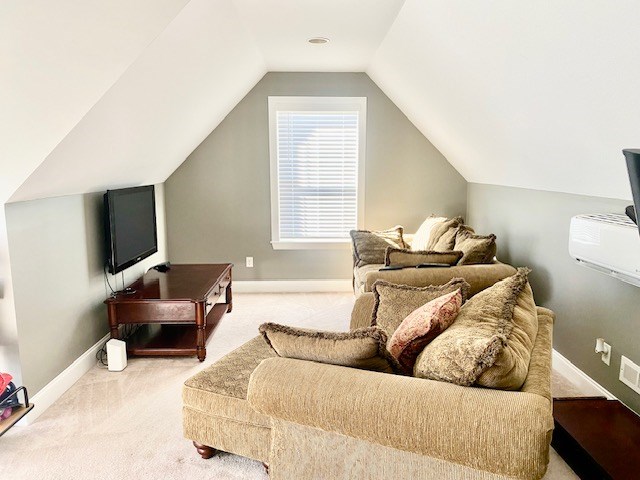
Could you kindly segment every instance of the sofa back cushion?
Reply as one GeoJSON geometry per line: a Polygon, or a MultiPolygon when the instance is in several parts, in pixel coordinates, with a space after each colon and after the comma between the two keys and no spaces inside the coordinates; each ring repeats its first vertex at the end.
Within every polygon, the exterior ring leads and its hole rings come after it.
{"type": "Polygon", "coordinates": [[[426,347],[418,357],[414,369],[414,375],[418,377],[444,381],[466,386],[474,385],[509,390],[517,390],[521,388],[527,375],[531,354],[536,338],[538,326],[536,307],[527,277],[529,269],[519,269],[516,274],[499,282],[477,294],[464,305],[453,324],[426,347]]]}
{"type": "Polygon", "coordinates": [[[386,248],[390,246],[398,248],[405,248],[406,246],[403,240],[403,226],[396,226],[394,228],[382,231],[354,230],[350,231],[350,235],[352,239],[352,244],[355,266],[362,266],[368,264],[384,264],[386,248]]]}
{"type": "Polygon", "coordinates": [[[380,280],[376,281],[373,285],[374,303],[371,325],[379,327],[391,336],[407,316],[419,307],[443,295],[460,290],[463,302],[467,299],[469,284],[463,278],[455,278],[443,285],[431,285],[423,287],[417,287],[395,284],[380,280]]]}
{"type": "Polygon", "coordinates": [[[385,265],[396,265],[406,267],[414,267],[421,264],[428,263],[440,263],[455,266],[464,254],[459,251],[440,252],[434,251],[417,251],[392,247],[387,247],[385,254],[385,265]]]}
{"type": "Polygon", "coordinates": [[[348,332],[329,332],[292,327],[271,323],[265,323],[260,326],[259,330],[266,342],[278,356],[344,366],[361,369],[389,373],[394,373],[402,371],[397,362],[390,354],[386,348],[388,338],[384,331],[375,327],[362,328],[348,332]]]}

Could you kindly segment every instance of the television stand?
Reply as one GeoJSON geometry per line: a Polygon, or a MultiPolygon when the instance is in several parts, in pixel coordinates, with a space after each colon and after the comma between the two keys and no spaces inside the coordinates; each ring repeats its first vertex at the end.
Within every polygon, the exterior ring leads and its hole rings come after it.
{"type": "Polygon", "coordinates": [[[107,306],[111,338],[119,339],[119,326],[125,324],[143,324],[131,337],[126,339],[128,356],[187,356],[196,355],[200,361],[204,361],[206,354],[206,342],[217,326],[223,315],[232,310],[232,264],[194,264],[172,265],[171,269],[163,273],[152,269],[124,290],[104,301],[107,306]],[[224,303],[218,301],[224,292],[224,303]]]}

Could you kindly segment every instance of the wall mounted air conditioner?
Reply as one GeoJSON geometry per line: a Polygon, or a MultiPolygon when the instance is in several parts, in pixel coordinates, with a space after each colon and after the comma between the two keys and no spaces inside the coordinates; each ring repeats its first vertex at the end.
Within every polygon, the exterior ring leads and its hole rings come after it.
{"type": "Polygon", "coordinates": [[[619,279],[636,286],[640,286],[640,237],[637,226],[625,215],[613,214],[587,214],[572,217],[570,226],[569,243],[569,253],[578,263],[619,279]]]}

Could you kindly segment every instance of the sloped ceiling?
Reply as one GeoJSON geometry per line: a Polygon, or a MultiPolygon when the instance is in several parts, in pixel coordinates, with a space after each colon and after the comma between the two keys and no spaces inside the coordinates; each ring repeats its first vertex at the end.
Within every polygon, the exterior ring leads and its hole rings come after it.
{"type": "Polygon", "coordinates": [[[60,142],[12,196],[10,201],[16,201],[127,186],[163,182],[235,106],[269,69],[306,69],[315,64],[321,70],[363,71],[385,36],[403,2],[399,0],[306,0],[271,0],[267,2],[255,0],[191,0],[161,33],[60,142]],[[332,35],[330,44],[325,48],[308,44],[308,37],[332,35]]]}
{"type": "Polygon", "coordinates": [[[3,139],[0,152],[22,186],[0,185],[0,189],[14,192],[13,201],[164,181],[267,71],[365,71],[469,181],[618,198],[631,198],[620,149],[640,145],[640,90],[636,84],[640,71],[639,10],[635,1],[621,0],[612,5],[572,0],[552,2],[445,0],[190,0],[93,2],[12,2],[7,15],[0,15],[0,41],[8,40],[11,76],[0,79],[0,104],[3,139]],[[330,37],[330,44],[311,46],[305,41],[312,36],[330,37]],[[35,41],[27,37],[33,31],[39,32],[35,41]]]}
{"type": "Polygon", "coordinates": [[[163,182],[266,72],[262,56],[244,28],[231,1],[191,0],[172,21],[46,158],[13,195],[12,201],[102,190],[124,186],[163,182]]]}
{"type": "Polygon", "coordinates": [[[189,0],[79,0],[22,0],[0,2],[0,169],[0,205],[4,203],[20,184],[71,130],[145,48],[166,26],[189,0]]]}
{"type": "Polygon", "coordinates": [[[611,3],[595,1],[561,0],[551,2],[451,0],[441,1],[407,0],[366,72],[460,172],[469,181],[617,198],[631,198],[627,175],[621,149],[640,146],[640,28],[640,9],[637,1],[623,0],[611,3]]]}

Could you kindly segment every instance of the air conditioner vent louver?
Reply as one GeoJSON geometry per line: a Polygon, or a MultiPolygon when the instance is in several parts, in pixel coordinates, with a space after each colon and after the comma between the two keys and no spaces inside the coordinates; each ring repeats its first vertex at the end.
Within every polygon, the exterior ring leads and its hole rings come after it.
{"type": "Polygon", "coordinates": [[[612,214],[587,214],[575,216],[571,219],[569,241],[569,251],[571,256],[582,265],[587,266],[631,284],[640,286],[640,236],[636,226],[626,215],[612,214]]]}
{"type": "Polygon", "coordinates": [[[635,229],[636,225],[632,222],[630,218],[625,215],[619,214],[586,214],[582,215],[578,215],[576,218],[588,219],[605,223],[612,224],[616,225],[629,226],[635,229]]]}

